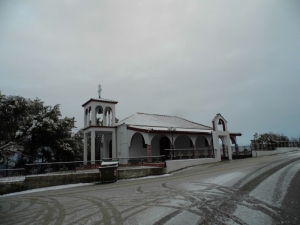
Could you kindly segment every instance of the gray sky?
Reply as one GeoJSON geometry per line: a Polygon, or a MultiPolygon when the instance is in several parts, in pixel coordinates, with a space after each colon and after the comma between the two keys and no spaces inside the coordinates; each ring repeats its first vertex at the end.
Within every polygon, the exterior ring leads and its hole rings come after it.
{"type": "Polygon", "coordinates": [[[228,122],[229,130],[243,133],[237,143],[247,145],[255,132],[260,133],[268,132],[283,133],[289,137],[299,137],[300,91],[300,4],[298,0],[282,1],[270,0],[232,1],[186,1],[139,1],[70,1],[32,1],[7,1],[0,1],[0,91],[6,95],[18,95],[33,99],[37,97],[44,101],[46,105],[60,104],[63,116],[76,117],[78,129],[83,126],[83,109],[81,105],[92,97],[97,98],[98,83],[102,85],[102,97],[118,101],[116,115],[120,120],[137,112],[180,116],[186,119],[211,126],[211,121],[216,113],[221,113],[228,122]]]}

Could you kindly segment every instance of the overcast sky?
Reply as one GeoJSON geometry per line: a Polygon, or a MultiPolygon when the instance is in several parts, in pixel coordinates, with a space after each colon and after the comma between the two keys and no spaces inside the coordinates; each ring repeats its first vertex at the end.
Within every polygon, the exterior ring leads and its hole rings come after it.
{"type": "Polygon", "coordinates": [[[247,145],[255,133],[273,132],[282,133],[290,137],[300,137],[300,1],[253,0],[249,1],[232,0],[224,1],[199,0],[191,1],[184,0],[180,1],[127,1],[72,1],[45,0],[41,1],[17,1],[1,0],[0,5],[0,91],[6,95],[18,95],[33,99],[37,97],[44,101],[46,105],[60,104],[63,116],[76,117],[78,129],[83,127],[83,111],[82,104],[91,98],[97,98],[98,83],[102,85],[102,97],[118,101],[116,115],[120,120],[137,112],[179,116],[189,120],[211,126],[211,121],[217,113],[221,113],[228,122],[229,130],[244,134],[237,140],[240,145],[247,145]]]}

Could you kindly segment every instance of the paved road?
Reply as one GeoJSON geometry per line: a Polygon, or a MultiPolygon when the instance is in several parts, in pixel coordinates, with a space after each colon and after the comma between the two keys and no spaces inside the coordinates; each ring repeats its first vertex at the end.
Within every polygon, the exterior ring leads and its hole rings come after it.
{"type": "Polygon", "coordinates": [[[300,152],[272,156],[229,161],[192,167],[175,173],[169,176],[165,176],[148,179],[122,180],[116,183],[98,184],[88,186],[41,192],[0,197],[0,224],[133,224],[223,224],[300,224],[300,152]]]}

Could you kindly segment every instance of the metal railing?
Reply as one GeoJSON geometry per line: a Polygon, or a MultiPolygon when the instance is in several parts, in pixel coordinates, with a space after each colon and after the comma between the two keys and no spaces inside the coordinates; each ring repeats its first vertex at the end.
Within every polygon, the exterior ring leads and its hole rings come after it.
{"type": "Polygon", "coordinates": [[[166,153],[166,159],[174,160],[187,159],[206,158],[214,158],[215,156],[214,151],[213,149],[205,148],[197,148],[195,149],[192,148],[188,149],[165,149],[166,153]]]}
{"type": "Polygon", "coordinates": [[[38,163],[26,164],[24,171],[25,176],[26,175],[51,174],[72,173],[84,173],[93,171],[101,166],[101,161],[119,161],[119,166],[141,166],[150,165],[150,163],[158,164],[160,163],[164,165],[164,156],[142,156],[140,157],[116,158],[104,158],[103,160],[87,161],[86,165],[83,161],[60,162],[42,163],[38,163]]]}
{"type": "Polygon", "coordinates": [[[250,155],[252,154],[252,150],[250,145],[246,146],[231,146],[232,154],[235,155],[250,155]]]}
{"type": "Polygon", "coordinates": [[[97,169],[101,164],[101,160],[96,160],[94,161],[88,161],[85,165],[84,161],[80,161],[62,162],[40,163],[25,164],[25,175],[47,174],[71,173],[81,173],[88,172],[93,169],[97,169]]]}
{"type": "Polygon", "coordinates": [[[248,158],[252,157],[252,150],[250,145],[246,146],[231,146],[232,155],[232,159],[237,159],[248,158]]]}
{"type": "Polygon", "coordinates": [[[111,158],[103,158],[103,161],[117,161],[119,162],[119,166],[123,167],[124,166],[128,167],[129,166],[156,166],[159,164],[161,164],[161,166],[164,166],[165,158],[164,154],[159,156],[148,156],[130,157],[111,158]]]}
{"type": "Polygon", "coordinates": [[[285,147],[296,147],[300,148],[300,142],[282,142],[264,143],[259,143],[253,142],[251,146],[252,150],[259,151],[270,151],[278,149],[276,148],[285,147]]]}

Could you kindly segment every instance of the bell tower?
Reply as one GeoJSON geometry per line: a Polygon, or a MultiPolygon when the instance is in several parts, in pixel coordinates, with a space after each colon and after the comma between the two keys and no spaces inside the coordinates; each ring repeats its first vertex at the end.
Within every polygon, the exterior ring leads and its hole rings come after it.
{"type": "Polygon", "coordinates": [[[232,159],[232,155],[230,143],[230,136],[227,125],[227,121],[224,118],[219,112],[213,119],[212,121],[213,129],[212,133],[213,139],[213,143],[214,147],[217,151],[217,156],[220,161],[221,159],[221,155],[228,158],[230,160],[232,159]],[[221,146],[219,143],[219,142],[219,138],[222,142],[221,146]]]}
{"type": "Polygon", "coordinates": [[[96,164],[95,159],[95,135],[101,135],[101,141],[102,149],[100,146],[100,158],[116,158],[116,128],[115,124],[116,112],[116,107],[117,101],[101,98],[101,85],[99,85],[98,90],[98,98],[92,98],[83,104],[82,106],[84,109],[84,126],[83,130],[84,134],[84,164],[87,164],[88,158],[87,160],[88,145],[87,140],[90,135],[91,144],[90,142],[91,149],[91,159],[90,157],[91,164],[96,164]]]}

